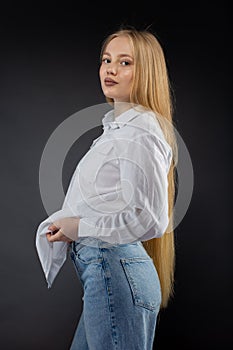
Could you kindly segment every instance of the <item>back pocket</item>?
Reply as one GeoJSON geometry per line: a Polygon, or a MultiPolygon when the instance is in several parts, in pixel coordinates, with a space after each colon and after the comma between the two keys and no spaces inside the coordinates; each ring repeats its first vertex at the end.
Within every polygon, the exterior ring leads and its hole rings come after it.
{"type": "Polygon", "coordinates": [[[131,290],[134,304],[141,307],[148,309],[152,311],[158,311],[159,307],[161,303],[161,291],[160,284],[157,272],[153,263],[153,259],[138,257],[140,258],[133,257],[135,258],[130,258],[120,259],[123,268],[131,290]]]}

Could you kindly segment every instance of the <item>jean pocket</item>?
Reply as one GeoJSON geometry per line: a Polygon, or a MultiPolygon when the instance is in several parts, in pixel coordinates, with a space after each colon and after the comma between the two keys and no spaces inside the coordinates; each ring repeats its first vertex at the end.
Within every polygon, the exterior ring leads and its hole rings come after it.
{"type": "Polygon", "coordinates": [[[133,299],[134,304],[141,307],[148,309],[152,311],[157,311],[161,303],[161,289],[159,280],[157,272],[152,259],[139,257],[139,258],[134,257],[132,258],[128,258],[120,259],[123,268],[130,287],[133,299]]]}

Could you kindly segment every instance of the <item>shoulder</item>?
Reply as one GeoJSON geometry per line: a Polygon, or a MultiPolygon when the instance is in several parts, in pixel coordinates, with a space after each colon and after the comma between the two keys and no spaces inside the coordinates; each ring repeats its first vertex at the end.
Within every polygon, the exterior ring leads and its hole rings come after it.
{"type": "Polygon", "coordinates": [[[137,129],[136,134],[135,136],[139,139],[141,138],[150,140],[155,142],[160,146],[170,151],[172,149],[171,148],[166,139],[164,135],[164,133],[159,122],[159,118],[161,118],[151,111],[143,111],[145,112],[138,113],[136,117],[131,121],[131,126],[136,129],[137,129]]]}
{"type": "Polygon", "coordinates": [[[145,111],[137,114],[135,118],[131,121],[131,125],[136,128],[141,129],[141,133],[144,130],[145,133],[150,133],[155,135],[156,136],[157,136],[165,141],[164,135],[158,120],[158,117],[154,112],[150,111],[145,111]]]}
{"type": "Polygon", "coordinates": [[[165,137],[162,129],[159,122],[159,118],[154,112],[146,111],[145,112],[139,113],[136,118],[132,119],[132,126],[138,129],[136,133],[135,138],[138,142],[143,143],[147,148],[149,150],[153,151],[159,155],[166,165],[167,170],[170,166],[172,158],[172,149],[165,137]]]}

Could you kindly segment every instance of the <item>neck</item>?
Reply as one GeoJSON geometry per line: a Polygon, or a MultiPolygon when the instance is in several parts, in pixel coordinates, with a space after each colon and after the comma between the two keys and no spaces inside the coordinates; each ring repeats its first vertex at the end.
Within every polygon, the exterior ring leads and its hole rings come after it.
{"type": "Polygon", "coordinates": [[[119,115],[132,108],[132,104],[128,102],[114,102],[114,114],[116,119],[119,115]]]}

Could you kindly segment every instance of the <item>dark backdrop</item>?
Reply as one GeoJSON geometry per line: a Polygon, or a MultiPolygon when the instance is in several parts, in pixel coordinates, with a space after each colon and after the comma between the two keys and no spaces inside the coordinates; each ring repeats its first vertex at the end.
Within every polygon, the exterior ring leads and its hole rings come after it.
{"type": "MultiPolygon", "coordinates": [[[[160,314],[155,341],[155,349],[206,349],[232,349],[232,235],[230,205],[231,180],[230,175],[231,154],[230,111],[230,53],[229,22],[227,2],[205,5],[203,1],[184,5],[144,1],[138,5],[121,2],[94,3],[96,8],[90,3],[72,5],[68,3],[26,4],[9,2],[7,6],[1,5],[0,32],[1,37],[0,72],[1,94],[0,114],[1,122],[1,220],[0,271],[1,275],[0,302],[0,347],[4,350],[50,350],[68,350],[81,310],[81,289],[70,260],[64,265],[51,290],[47,288],[35,248],[35,232],[38,225],[46,216],[39,192],[39,171],[40,159],[45,145],[50,135],[61,122],[74,113],[86,107],[104,102],[98,78],[98,62],[100,45],[104,37],[124,22],[142,29],[150,25],[163,45],[176,98],[175,119],[178,130],[190,152],[194,171],[194,188],[192,200],[185,217],[176,230],[176,251],[177,257],[175,295],[168,308],[160,314]]],[[[75,163],[84,151],[88,149],[91,139],[96,137],[102,132],[100,127],[81,138],[77,152],[71,152],[65,163],[64,174],[64,187],[67,187],[75,163]]]]}

